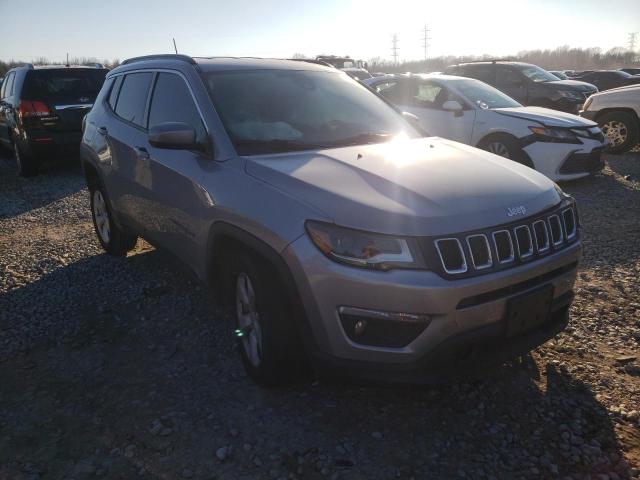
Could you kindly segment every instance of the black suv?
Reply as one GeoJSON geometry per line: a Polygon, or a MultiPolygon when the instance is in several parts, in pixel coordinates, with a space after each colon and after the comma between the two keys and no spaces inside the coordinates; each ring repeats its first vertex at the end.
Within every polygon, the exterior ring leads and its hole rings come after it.
{"type": "Polygon", "coordinates": [[[575,79],[592,83],[601,91],[632,85],[640,84],[640,76],[635,75],[635,76],[627,72],[619,70],[601,70],[597,71],[585,72],[574,77],[575,79]]]}
{"type": "Polygon", "coordinates": [[[535,65],[519,62],[497,61],[465,63],[447,67],[444,73],[478,79],[502,91],[524,105],[545,107],[576,114],[587,98],[598,90],[595,86],[584,82],[572,80],[560,80],[549,72],[535,65]]]}
{"type": "Polygon", "coordinates": [[[10,70],[6,75],[0,91],[0,144],[12,149],[15,156],[19,174],[24,176],[35,175],[44,156],[54,153],[78,151],[82,134],[81,129],[83,117],[90,109],[103,83],[108,70],[98,63],[95,67],[57,66],[34,67],[30,64],[10,70]]]}

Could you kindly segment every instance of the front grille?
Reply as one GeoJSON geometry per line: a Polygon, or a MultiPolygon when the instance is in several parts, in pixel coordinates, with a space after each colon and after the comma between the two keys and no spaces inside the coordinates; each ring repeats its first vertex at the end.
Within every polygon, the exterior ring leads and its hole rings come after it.
{"type": "Polygon", "coordinates": [[[601,170],[603,168],[604,164],[602,160],[602,150],[598,148],[589,153],[574,153],[568,156],[563,163],[559,171],[561,174],[582,173],[589,173],[601,170]]]}
{"type": "Polygon", "coordinates": [[[423,249],[429,263],[437,273],[446,278],[459,278],[478,275],[513,267],[567,247],[577,239],[579,234],[579,225],[574,205],[560,209],[554,208],[544,213],[521,221],[489,229],[441,238],[423,240],[423,249]]]}

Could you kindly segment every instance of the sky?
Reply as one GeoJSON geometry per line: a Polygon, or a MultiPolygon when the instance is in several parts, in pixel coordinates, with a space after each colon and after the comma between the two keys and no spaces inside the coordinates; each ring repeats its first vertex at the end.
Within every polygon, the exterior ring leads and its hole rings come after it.
{"type": "MultiPolygon", "coordinates": [[[[71,57],[95,57],[99,59],[120,59],[154,53],[172,53],[174,36],[180,53],[205,56],[242,56],[289,57],[296,53],[312,56],[323,54],[347,55],[366,60],[377,57],[391,60],[392,34],[397,34],[399,60],[423,59],[422,37],[425,23],[430,29],[429,57],[444,55],[510,55],[522,50],[554,48],[560,46],[609,48],[628,45],[628,33],[640,31],[640,0],[437,0],[163,0],[0,0],[0,14],[2,33],[0,37],[0,60],[18,59],[28,61],[41,57],[63,62],[67,51],[71,57]]],[[[640,51],[640,32],[635,48],[640,51]]]]}

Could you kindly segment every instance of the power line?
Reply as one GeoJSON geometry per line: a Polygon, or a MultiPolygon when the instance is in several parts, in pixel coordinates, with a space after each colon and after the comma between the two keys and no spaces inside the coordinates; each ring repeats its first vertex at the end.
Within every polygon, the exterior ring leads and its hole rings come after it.
{"type": "Polygon", "coordinates": [[[431,31],[427,24],[424,25],[423,36],[423,41],[422,46],[424,49],[424,60],[426,61],[428,57],[428,48],[430,47],[430,43],[429,42],[432,38],[428,35],[431,31]]]}
{"type": "Polygon", "coordinates": [[[630,51],[635,51],[636,39],[638,32],[630,32],[628,35],[628,47],[630,51]]]}
{"type": "Polygon", "coordinates": [[[393,34],[392,39],[392,56],[394,60],[394,64],[398,64],[398,48],[399,50],[398,43],[398,38],[397,34],[393,34]]]}

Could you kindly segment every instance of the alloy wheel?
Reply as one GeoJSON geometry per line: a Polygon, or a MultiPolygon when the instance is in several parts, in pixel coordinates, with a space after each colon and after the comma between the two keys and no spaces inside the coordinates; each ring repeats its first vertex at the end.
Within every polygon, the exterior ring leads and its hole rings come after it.
{"type": "Polygon", "coordinates": [[[509,150],[506,145],[500,142],[492,142],[487,145],[487,150],[490,152],[495,154],[506,158],[510,158],[510,154],[509,150]]]}
{"type": "Polygon", "coordinates": [[[262,330],[260,325],[259,316],[256,305],[256,299],[254,287],[249,276],[243,272],[238,275],[236,285],[236,312],[241,342],[247,357],[254,367],[261,366],[263,347],[262,342],[262,330]]]}
{"type": "Polygon", "coordinates": [[[99,190],[95,190],[93,197],[93,213],[98,233],[102,241],[106,244],[108,244],[110,240],[110,222],[106,205],[106,203],[102,194],[99,190]]]}
{"type": "Polygon", "coordinates": [[[602,130],[605,135],[608,139],[611,145],[611,146],[615,147],[623,144],[627,139],[628,135],[628,131],[627,127],[624,123],[612,120],[606,123],[602,126],[602,130]]]}

